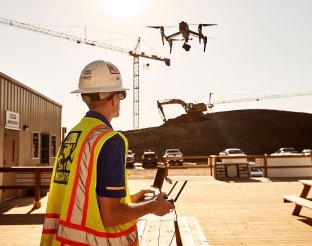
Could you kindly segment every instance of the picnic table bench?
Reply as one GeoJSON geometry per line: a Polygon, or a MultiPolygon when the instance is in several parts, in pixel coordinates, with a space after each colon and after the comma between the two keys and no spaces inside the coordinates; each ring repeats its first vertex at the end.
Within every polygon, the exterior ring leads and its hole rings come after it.
{"type": "Polygon", "coordinates": [[[31,189],[35,191],[35,199],[33,203],[34,210],[41,207],[40,198],[40,193],[41,189],[47,189],[50,187],[50,183],[51,175],[53,170],[53,166],[14,166],[10,167],[0,167],[0,173],[11,172],[16,173],[15,178],[15,184],[6,184],[0,185],[0,189],[4,190],[9,189],[17,189],[15,190],[24,189],[31,189]]]}
{"type": "MultiPolygon", "coordinates": [[[[176,246],[175,230],[174,225],[174,219],[172,214],[169,214],[162,217],[160,217],[153,215],[147,215],[139,219],[137,224],[139,237],[140,246],[176,246]]],[[[196,218],[194,217],[187,217],[183,216],[178,218],[179,229],[182,241],[183,246],[207,246],[209,245],[201,228],[196,218]]]]}
{"type": "Polygon", "coordinates": [[[294,195],[283,195],[284,202],[291,202],[296,204],[292,214],[297,216],[300,214],[302,207],[306,207],[307,208],[312,209],[312,198],[308,198],[308,194],[311,188],[312,184],[312,180],[299,180],[299,182],[303,184],[303,188],[301,193],[300,196],[294,195]]]}

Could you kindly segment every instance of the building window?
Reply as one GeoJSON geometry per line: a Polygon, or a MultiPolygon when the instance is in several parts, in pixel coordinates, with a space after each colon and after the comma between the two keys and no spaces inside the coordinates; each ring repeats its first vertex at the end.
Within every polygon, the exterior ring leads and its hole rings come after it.
{"type": "Polygon", "coordinates": [[[32,158],[39,158],[39,134],[38,132],[34,132],[33,134],[32,141],[32,158]]]}
{"type": "Polygon", "coordinates": [[[41,142],[40,159],[40,164],[49,164],[49,138],[49,134],[43,133],[41,133],[41,142]]]}
{"type": "Polygon", "coordinates": [[[56,136],[53,136],[52,134],[51,139],[51,157],[55,157],[56,155],[56,136]]]}

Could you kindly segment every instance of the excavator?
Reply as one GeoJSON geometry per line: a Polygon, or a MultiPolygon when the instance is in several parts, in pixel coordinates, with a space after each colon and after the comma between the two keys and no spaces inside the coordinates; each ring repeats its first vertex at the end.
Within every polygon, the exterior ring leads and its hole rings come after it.
{"type": "Polygon", "coordinates": [[[164,113],[163,106],[161,105],[170,104],[180,104],[185,110],[187,114],[192,113],[198,113],[202,112],[207,111],[207,105],[204,103],[187,103],[180,99],[166,99],[164,100],[157,100],[157,104],[161,117],[162,118],[164,122],[166,122],[166,118],[164,113]]]}

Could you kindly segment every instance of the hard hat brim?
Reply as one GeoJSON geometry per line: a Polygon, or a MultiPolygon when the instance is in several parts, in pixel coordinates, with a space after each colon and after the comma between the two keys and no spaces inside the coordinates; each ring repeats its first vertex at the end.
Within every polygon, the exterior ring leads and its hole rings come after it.
{"type": "Polygon", "coordinates": [[[97,87],[95,88],[80,88],[73,91],[70,93],[94,93],[105,92],[109,92],[122,91],[129,90],[129,88],[121,87],[97,87]]]}

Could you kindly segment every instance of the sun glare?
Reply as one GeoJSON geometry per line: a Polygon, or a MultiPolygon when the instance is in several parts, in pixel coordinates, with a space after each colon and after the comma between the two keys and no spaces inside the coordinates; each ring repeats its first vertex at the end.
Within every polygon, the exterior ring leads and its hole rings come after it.
{"type": "Polygon", "coordinates": [[[108,8],[111,13],[116,15],[119,17],[127,17],[136,15],[141,10],[142,10],[147,1],[145,0],[103,0],[103,2],[104,6],[108,8]]]}

